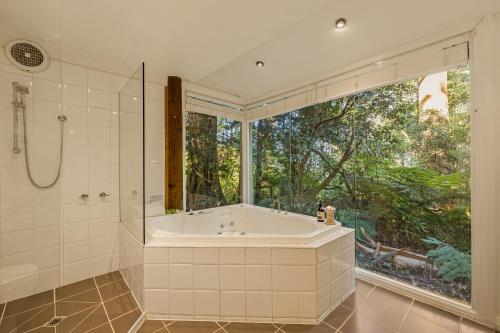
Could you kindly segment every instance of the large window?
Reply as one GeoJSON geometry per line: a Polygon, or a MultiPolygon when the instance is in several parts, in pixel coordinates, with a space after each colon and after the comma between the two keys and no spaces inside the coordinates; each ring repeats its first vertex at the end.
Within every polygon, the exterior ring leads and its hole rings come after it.
{"type": "Polygon", "coordinates": [[[449,70],[359,93],[270,118],[259,120],[251,124],[253,184],[253,199],[255,204],[270,207],[274,197],[279,198],[284,208],[290,211],[313,215],[320,200],[337,208],[337,219],[345,225],[356,229],[357,265],[364,268],[464,302],[470,302],[471,272],[470,168],[469,73],[467,66],[449,70]]]}
{"type": "Polygon", "coordinates": [[[240,203],[241,199],[241,122],[233,120],[200,113],[188,112],[186,118],[186,174],[187,208],[194,210],[240,203]]]}

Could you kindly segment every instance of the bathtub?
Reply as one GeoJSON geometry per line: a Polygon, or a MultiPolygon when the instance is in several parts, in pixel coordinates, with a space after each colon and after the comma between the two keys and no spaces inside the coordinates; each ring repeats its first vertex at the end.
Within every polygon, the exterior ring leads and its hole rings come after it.
{"type": "Polygon", "coordinates": [[[168,245],[183,246],[219,246],[226,247],[242,246],[299,247],[310,247],[326,241],[343,230],[341,225],[327,225],[318,222],[312,217],[244,204],[241,204],[192,212],[148,218],[146,222],[146,232],[147,246],[151,247],[168,245]]]}
{"type": "Polygon", "coordinates": [[[242,204],[187,213],[146,218],[146,243],[143,255],[143,288],[144,308],[148,318],[182,320],[220,320],[225,321],[317,324],[354,291],[354,230],[338,225],[324,225],[311,217],[242,204]]]}

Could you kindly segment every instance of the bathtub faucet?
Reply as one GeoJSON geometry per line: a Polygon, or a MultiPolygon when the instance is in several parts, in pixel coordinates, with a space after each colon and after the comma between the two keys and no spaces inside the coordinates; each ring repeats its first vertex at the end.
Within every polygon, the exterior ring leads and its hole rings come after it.
{"type": "Polygon", "coordinates": [[[278,198],[276,197],[275,197],[272,204],[273,209],[277,210],[279,214],[280,211],[281,212],[280,206],[280,202],[278,198]]]}

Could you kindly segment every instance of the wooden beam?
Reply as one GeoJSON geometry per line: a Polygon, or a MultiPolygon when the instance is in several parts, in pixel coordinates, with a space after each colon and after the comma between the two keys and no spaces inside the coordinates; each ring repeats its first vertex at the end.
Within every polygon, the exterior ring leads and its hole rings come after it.
{"type": "Polygon", "coordinates": [[[181,78],[174,76],[168,76],[168,85],[165,91],[165,103],[166,107],[165,112],[165,172],[166,209],[183,209],[183,148],[182,144],[183,140],[182,133],[183,122],[182,111],[182,93],[181,78]]]}

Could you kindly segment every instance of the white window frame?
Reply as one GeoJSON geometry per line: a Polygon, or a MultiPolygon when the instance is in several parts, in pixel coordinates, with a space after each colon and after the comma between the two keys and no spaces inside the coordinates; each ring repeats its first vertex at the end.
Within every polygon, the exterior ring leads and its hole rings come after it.
{"type": "MultiPolygon", "coordinates": [[[[471,73],[471,140],[472,252],[472,300],[470,305],[463,304],[431,292],[358,268],[356,270],[356,277],[468,318],[479,321],[494,328],[496,322],[500,328],[500,318],[496,319],[496,280],[495,233],[490,231],[495,230],[495,184],[489,178],[495,171],[494,161],[489,161],[485,167],[484,158],[496,148],[485,128],[495,131],[494,107],[490,103],[495,94],[492,90],[487,97],[484,89],[475,87],[491,86],[492,74],[491,66],[494,61],[488,57],[490,51],[488,43],[493,44],[492,40],[491,21],[487,27],[475,26],[460,27],[458,32],[450,36],[423,45],[416,43],[414,48],[385,57],[375,57],[365,64],[338,72],[332,76],[301,87],[248,104],[243,103],[239,98],[228,94],[208,90],[189,83],[187,87],[183,87],[183,125],[183,161],[185,166],[185,127],[186,95],[202,92],[219,103],[240,107],[244,112],[232,113],[219,111],[215,115],[242,121],[242,203],[252,203],[251,145],[250,130],[251,122],[362,91],[414,78],[423,75],[444,70],[468,63],[471,73]],[[436,62],[431,55],[440,53],[442,58],[436,62]],[[463,47],[467,48],[467,59],[463,59],[463,47]],[[485,65],[485,59],[490,60],[485,65]]],[[[186,180],[184,167],[184,205],[186,202],[186,180]]]]}

